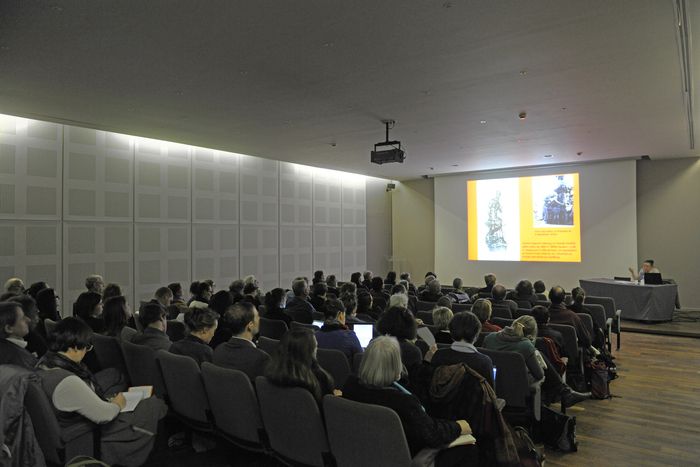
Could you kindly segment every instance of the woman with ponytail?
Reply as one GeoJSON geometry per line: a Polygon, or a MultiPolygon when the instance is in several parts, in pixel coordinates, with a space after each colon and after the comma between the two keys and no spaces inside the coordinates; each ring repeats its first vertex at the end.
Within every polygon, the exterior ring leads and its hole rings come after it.
{"type": "Polygon", "coordinates": [[[543,399],[554,400],[559,395],[564,406],[569,407],[590,397],[590,393],[577,393],[564,383],[553,365],[535,349],[534,341],[537,337],[537,323],[533,316],[523,315],[512,322],[511,326],[506,327],[501,331],[489,334],[484,338],[483,347],[490,350],[517,352],[523,356],[529,373],[528,378],[532,382],[544,379],[542,390],[545,395],[543,399]]]}

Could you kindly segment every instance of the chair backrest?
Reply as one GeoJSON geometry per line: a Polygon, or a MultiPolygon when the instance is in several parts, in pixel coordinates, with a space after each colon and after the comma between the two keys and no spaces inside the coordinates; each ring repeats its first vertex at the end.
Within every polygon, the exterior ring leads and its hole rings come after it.
{"type": "Polygon", "coordinates": [[[604,309],[606,318],[614,318],[616,314],[616,305],[614,299],[610,297],[586,296],[584,302],[585,305],[593,304],[602,305],[604,309]]]}
{"type": "Polygon", "coordinates": [[[530,301],[526,300],[517,300],[516,303],[518,304],[518,308],[529,309],[533,308],[532,307],[532,305],[530,301]]]}
{"type": "Polygon", "coordinates": [[[268,337],[269,338],[279,340],[286,333],[288,329],[287,325],[284,321],[280,320],[273,319],[269,319],[262,317],[260,319],[260,336],[268,337]]]}
{"type": "Polygon", "coordinates": [[[110,337],[97,334],[93,334],[93,339],[94,351],[99,365],[102,369],[111,368],[115,368],[121,372],[128,379],[129,374],[126,365],[120,343],[115,337],[110,337]]]}
{"type": "Polygon", "coordinates": [[[39,382],[32,382],[28,385],[24,400],[25,407],[32,421],[36,438],[47,461],[54,464],[62,465],[68,459],[64,459],[63,450],[64,444],[61,438],[61,429],[55,414],[54,408],[39,382]]]}
{"type": "Polygon", "coordinates": [[[186,332],[186,327],[184,323],[179,321],[173,320],[168,320],[167,323],[166,332],[168,336],[172,342],[176,342],[185,338],[186,332]]]}
{"type": "Polygon", "coordinates": [[[524,358],[518,352],[488,350],[480,347],[479,351],[489,356],[497,369],[496,392],[498,397],[506,400],[507,407],[524,408],[528,406],[527,401],[530,395],[530,389],[528,379],[528,372],[524,358]]]}
{"type": "Polygon", "coordinates": [[[516,319],[524,315],[531,315],[532,313],[532,309],[530,308],[527,309],[523,308],[518,308],[514,314],[513,312],[513,318],[516,319]]]}
{"type": "Polygon", "coordinates": [[[492,317],[491,322],[503,328],[503,327],[510,326],[514,320],[512,319],[505,318],[499,317],[492,317]]]}
{"type": "Polygon", "coordinates": [[[480,333],[476,340],[474,344],[475,346],[479,347],[482,345],[485,338],[488,334],[491,334],[491,332],[480,332],[480,333]]]}
{"type": "Polygon", "coordinates": [[[325,396],[323,401],[324,413],[330,448],[334,456],[338,467],[375,466],[390,467],[405,467],[411,465],[411,456],[401,422],[396,412],[388,408],[376,405],[365,404],[333,396],[325,396]]]}
{"type": "Polygon", "coordinates": [[[136,329],[126,326],[122,329],[121,333],[121,337],[122,341],[129,341],[130,343],[131,339],[139,332],[136,329]]]}
{"type": "Polygon", "coordinates": [[[313,313],[312,311],[312,316],[313,320],[323,321],[325,320],[325,316],[324,313],[318,311],[314,311],[313,313]]]}
{"type": "Polygon", "coordinates": [[[157,350],[156,356],[167,391],[170,407],[180,416],[191,422],[205,426],[210,423],[210,407],[199,366],[195,360],[187,356],[173,354],[164,350],[157,350]]]}
{"type": "Polygon", "coordinates": [[[492,317],[496,318],[513,319],[512,315],[509,305],[495,305],[495,303],[492,307],[492,317]]]}
{"type": "Polygon", "coordinates": [[[47,318],[45,319],[44,320],[44,325],[46,332],[47,336],[50,336],[54,331],[57,324],[57,322],[52,320],[48,318],[47,318]]]}
{"type": "Polygon", "coordinates": [[[577,338],[576,331],[574,327],[569,325],[549,323],[548,326],[555,330],[559,331],[562,335],[564,339],[565,353],[569,357],[570,361],[577,359],[578,351],[578,343],[577,338]]]}
{"type": "Polygon", "coordinates": [[[417,300],[416,303],[416,310],[419,314],[422,311],[427,311],[432,312],[432,311],[435,306],[435,302],[427,302],[419,300],[417,300]]]}
{"type": "Polygon", "coordinates": [[[302,323],[296,321],[292,321],[291,324],[290,329],[304,328],[313,330],[314,332],[320,329],[318,326],[312,324],[302,323]]]}
{"type": "Polygon", "coordinates": [[[342,388],[351,372],[350,364],[349,364],[348,359],[343,352],[335,349],[329,349],[317,348],[317,361],[321,367],[332,375],[335,383],[336,388],[342,388]]]}
{"type": "Polygon", "coordinates": [[[247,375],[241,371],[220,367],[208,362],[203,362],[201,369],[202,376],[209,401],[215,425],[226,437],[235,443],[242,444],[246,447],[257,448],[263,448],[263,426],[256,394],[247,375]]]}
{"type": "Polygon", "coordinates": [[[452,311],[455,313],[466,311],[471,311],[472,307],[472,304],[466,303],[463,304],[459,303],[453,303],[452,306],[452,311]]]}
{"type": "Polygon", "coordinates": [[[154,388],[154,393],[159,396],[164,396],[167,392],[159,369],[156,360],[155,351],[150,347],[139,345],[126,341],[122,341],[122,349],[126,366],[130,377],[130,381],[133,386],[139,386],[152,385],[154,388]]]}
{"type": "MultiPolygon", "coordinates": [[[[417,315],[416,318],[420,319],[426,324],[432,325],[433,323],[432,309],[431,307],[430,311],[421,310],[417,311],[417,315]]],[[[418,302],[421,303],[428,303],[426,302],[418,302]]]]}
{"type": "Polygon", "coordinates": [[[491,292],[478,292],[478,298],[492,298],[492,296],[491,292]]]}
{"type": "Polygon", "coordinates": [[[595,336],[594,331],[594,325],[593,320],[591,315],[587,313],[577,313],[587,331],[588,331],[590,337],[591,336],[595,336]]]}
{"type": "Polygon", "coordinates": [[[548,310],[551,305],[551,302],[548,300],[537,300],[535,303],[535,305],[543,306],[547,308],[548,310]]]}
{"type": "Polygon", "coordinates": [[[598,328],[605,329],[606,325],[606,315],[604,306],[599,304],[588,303],[583,306],[588,312],[593,320],[594,325],[598,328]]]}
{"type": "Polygon", "coordinates": [[[263,422],[272,450],[284,460],[320,467],[325,465],[324,459],[329,451],[325,430],[318,405],[309,391],[298,387],[278,387],[268,381],[265,377],[258,376],[255,383],[263,422]]]}
{"type": "Polygon", "coordinates": [[[359,369],[361,364],[364,353],[365,352],[361,352],[353,355],[352,371],[356,376],[359,372],[359,369]]]}
{"type": "Polygon", "coordinates": [[[259,336],[256,344],[258,348],[262,350],[271,355],[275,350],[279,344],[279,340],[274,339],[263,336],[259,336]]]}

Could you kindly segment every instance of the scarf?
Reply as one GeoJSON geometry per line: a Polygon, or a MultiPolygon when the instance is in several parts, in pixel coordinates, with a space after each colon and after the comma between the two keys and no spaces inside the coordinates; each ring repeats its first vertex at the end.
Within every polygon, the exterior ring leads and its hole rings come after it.
{"type": "Polygon", "coordinates": [[[94,375],[87,367],[84,363],[77,363],[58,353],[51,351],[47,351],[45,355],[41,358],[37,364],[37,367],[43,367],[48,369],[53,368],[61,368],[77,376],[94,389],[96,393],[100,398],[105,399],[103,390],[97,381],[94,375]]]}

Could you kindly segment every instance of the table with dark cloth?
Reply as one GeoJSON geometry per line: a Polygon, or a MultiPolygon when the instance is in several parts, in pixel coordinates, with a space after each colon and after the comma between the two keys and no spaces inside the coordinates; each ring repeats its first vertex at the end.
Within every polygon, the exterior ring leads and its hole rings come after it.
{"type": "Polygon", "coordinates": [[[621,318],[626,319],[644,321],[670,321],[673,317],[677,293],[677,284],[649,285],[639,285],[632,281],[620,281],[600,278],[602,279],[583,279],[579,280],[581,287],[586,291],[586,295],[591,296],[610,297],[614,299],[617,307],[621,311],[621,318]]]}

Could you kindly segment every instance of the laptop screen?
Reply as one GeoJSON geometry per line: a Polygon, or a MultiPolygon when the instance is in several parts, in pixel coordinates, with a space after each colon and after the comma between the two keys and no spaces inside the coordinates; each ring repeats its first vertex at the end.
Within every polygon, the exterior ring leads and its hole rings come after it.
{"type": "Polygon", "coordinates": [[[319,329],[323,326],[324,322],[325,321],[318,320],[314,320],[312,323],[313,325],[318,327],[319,329]]]}
{"type": "Polygon", "coordinates": [[[373,337],[373,324],[354,324],[353,329],[358,338],[363,349],[366,348],[373,337]]]}

